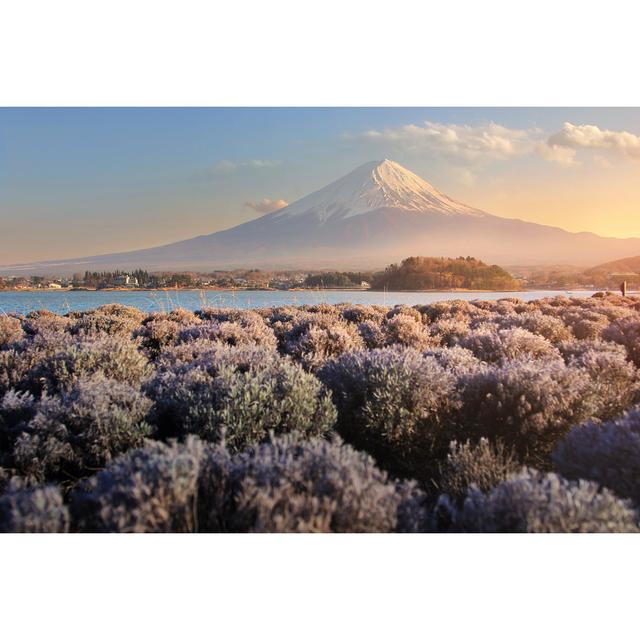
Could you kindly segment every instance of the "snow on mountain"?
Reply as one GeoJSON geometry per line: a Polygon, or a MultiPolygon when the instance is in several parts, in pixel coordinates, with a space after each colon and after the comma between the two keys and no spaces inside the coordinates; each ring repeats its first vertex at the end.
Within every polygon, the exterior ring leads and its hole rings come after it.
{"type": "Polygon", "coordinates": [[[444,215],[469,215],[482,216],[488,214],[460,203],[441,193],[425,180],[393,161],[386,159],[364,164],[342,178],[274,213],[274,218],[290,218],[311,215],[321,222],[325,222],[330,219],[345,219],[383,208],[395,208],[407,211],[436,213],[444,215]]]}

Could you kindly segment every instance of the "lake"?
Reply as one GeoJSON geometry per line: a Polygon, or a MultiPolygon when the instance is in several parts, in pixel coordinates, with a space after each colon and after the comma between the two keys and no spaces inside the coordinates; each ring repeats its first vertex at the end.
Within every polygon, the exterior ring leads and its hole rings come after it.
{"type": "Polygon", "coordinates": [[[399,304],[415,305],[455,299],[474,300],[479,299],[490,300],[513,297],[529,300],[558,295],[588,297],[593,295],[593,291],[564,291],[478,292],[383,292],[343,290],[316,291],[312,290],[298,291],[247,291],[225,292],[205,290],[141,291],[44,291],[0,291],[0,314],[18,313],[23,314],[40,309],[46,309],[61,314],[76,311],[92,309],[104,304],[117,303],[138,308],[146,312],[165,311],[180,307],[192,310],[208,307],[219,307],[252,308],[325,303],[378,304],[388,306],[399,304]]]}

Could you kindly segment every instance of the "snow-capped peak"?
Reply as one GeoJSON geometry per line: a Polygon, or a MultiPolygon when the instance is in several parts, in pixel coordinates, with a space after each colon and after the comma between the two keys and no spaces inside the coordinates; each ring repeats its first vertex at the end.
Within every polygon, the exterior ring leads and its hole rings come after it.
{"type": "Polygon", "coordinates": [[[393,208],[416,212],[434,213],[444,215],[486,215],[480,211],[460,203],[443,194],[423,179],[392,160],[385,159],[364,164],[342,178],[299,200],[272,215],[278,218],[286,218],[313,215],[322,222],[332,218],[345,219],[383,208],[393,208]]]}

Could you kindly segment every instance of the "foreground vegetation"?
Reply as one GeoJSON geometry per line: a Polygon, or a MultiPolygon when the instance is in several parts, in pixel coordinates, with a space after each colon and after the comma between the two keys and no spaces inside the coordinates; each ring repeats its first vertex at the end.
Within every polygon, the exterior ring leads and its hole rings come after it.
{"type": "Polygon", "coordinates": [[[62,317],[43,310],[23,317],[0,316],[0,530],[12,532],[265,532],[282,531],[391,532],[637,532],[640,502],[640,380],[640,299],[598,295],[590,299],[552,298],[525,303],[515,298],[475,302],[453,301],[413,307],[325,305],[254,310],[214,309],[150,314],[115,304],[62,317]]]}

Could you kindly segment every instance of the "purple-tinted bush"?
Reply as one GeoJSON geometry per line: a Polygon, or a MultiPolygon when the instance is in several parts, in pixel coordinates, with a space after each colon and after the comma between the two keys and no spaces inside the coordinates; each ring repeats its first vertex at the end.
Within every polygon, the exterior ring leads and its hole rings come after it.
{"type": "Polygon", "coordinates": [[[0,349],[20,340],[24,337],[24,332],[20,321],[18,318],[6,315],[0,315],[0,349]]]}
{"type": "Polygon", "coordinates": [[[36,335],[46,333],[61,333],[67,330],[72,323],[72,319],[68,317],[63,317],[46,310],[30,312],[23,320],[22,325],[25,332],[29,335],[36,335]]]}
{"type": "Polygon", "coordinates": [[[358,452],[336,440],[332,441],[311,439],[291,435],[281,437],[234,457],[230,463],[230,469],[221,464],[220,453],[215,454],[209,468],[205,461],[203,476],[208,482],[200,482],[199,501],[201,505],[199,520],[206,530],[220,530],[250,532],[387,532],[415,527],[407,506],[420,500],[420,493],[412,483],[392,483],[383,471],[379,470],[368,455],[358,452]]]}
{"type": "Polygon", "coordinates": [[[567,366],[560,360],[526,361],[514,361],[460,378],[459,382],[462,398],[462,407],[457,421],[461,432],[461,438],[475,440],[483,436],[492,441],[501,440],[516,451],[521,462],[544,468],[548,463],[548,456],[558,440],[575,424],[593,414],[593,384],[588,374],[576,368],[567,366]]]}
{"type": "Polygon", "coordinates": [[[184,444],[167,444],[149,441],[144,447],[131,451],[114,461],[105,469],[85,480],[71,493],[70,502],[73,529],[82,532],[114,532],[131,533],[150,532],[157,533],[194,531],[196,527],[198,474],[203,453],[203,445],[196,439],[189,438],[184,444]]]}
{"type": "Polygon", "coordinates": [[[621,345],[625,347],[629,359],[638,367],[640,367],[640,321],[636,317],[614,322],[604,329],[601,336],[605,339],[621,345]]]}
{"type": "Polygon", "coordinates": [[[69,514],[59,489],[53,486],[28,487],[14,478],[5,492],[0,498],[0,533],[66,533],[69,528],[69,514]]]}
{"type": "Polygon", "coordinates": [[[433,465],[434,450],[448,439],[445,428],[457,401],[454,376],[448,372],[432,357],[428,357],[413,349],[388,348],[384,349],[346,354],[329,363],[318,373],[320,378],[332,392],[333,399],[338,409],[338,420],[336,428],[345,440],[357,448],[371,453],[382,466],[400,474],[412,477],[424,477],[433,465]]]}
{"type": "Polygon", "coordinates": [[[496,363],[514,360],[529,359],[551,359],[560,357],[558,350],[546,339],[521,328],[505,329],[494,331],[485,328],[472,331],[459,340],[459,345],[473,352],[482,361],[496,363]]]}
{"type": "Polygon", "coordinates": [[[179,334],[184,328],[195,326],[201,322],[200,318],[193,313],[183,309],[176,309],[168,313],[153,313],[144,318],[140,327],[135,331],[134,336],[141,339],[142,347],[152,358],[168,346],[175,344],[179,334]]]}
{"type": "Polygon", "coordinates": [[[206,440],[217,442],[224,436],[227,445],[233,452],[264,440],[270,432],[285,433],[294,430],[304,431],[308,436],[323,435],[334,425],[336,414],[330,396],[318,379],[306,372],[298,365],[278,356],[274,351],[254,348],[220,350],[213,361],[204,363],[196,361],[157,375],[148,386],[148,393],[155,402],[153,419],[164,436],[181,436],[185,434],[195,434],[206,440]]]}
{"type": "Polygon", "coordinates": [[[101,313],[97,311],[93,312],[84,313],[69,326],[68,330],[70,334],[85,337],[115,336],[130,337],[139,326],[139,319],[113,313],[101,313]]]}
{"type": "Polygon", "coordinates": [[[568,364],[588,374],[592,381],[591,397],[593,406],[591,417],[605,420],[618,415],[640,399],[640,379],[636,367],[626,359],[626,355],[623,349],[617,345],[590,341],[564,343],[561,347],[565,360],[568,364]]]}
{"type": "Polygon", "coordinates": [[[405,316],[411,318],[419,323],[423,323],[423,315],[420,310],[415,307],[411,307],[407,305],[401,305],[403,304],[395,306],[390,310],[386,313],[386,318],[389,320],[393,319],[399,316],[405,316]]]}
{"type": "Polygon", "coordinates": [[[573,309],[563,313],[562,318],[566,325],[570,327],[573,333],[577,339],[587,339],[594,340],[600,338],[603,330],[608,326],[609,321],[606,315],[592,311],[584,310],[577,310],[573,309]]]}
{"type": "Polygon", "coordinates": [[[458,509],[443,497],[435,510],[440,529],[462,532],[497,533],[589,533],[638,532],[638,516],[629,503],[620,499],[606,489],[602,490],[596,483],[583,481],[571,482],[553,473],[544,474],[534,470],[526,470],[511,476],[487,493],[474,488],[470,490],[462,506],[458,509]]]}
{"type": "Polygon", "coordinates": [[[575,427],[560,441],[553,454],[554,464],[559,473],[570,479],[582,478],[595,481],[601,485],[610,489],[623,498],[631,498],[636,505],[640,505],[640,409],[636,408],[612,421],[601,424],[590,422],[575,427]]]}
{"type": "Polygon", "coordinates": [[[515,455],[500,442],[493,444],[483,437],[475,445],[468,441],[464,443],[451,442],[449,453],[445,461],[440,464],[440,471],[437,484],[440,491],[457,501],[461,501],[465,496],[469,488],[473,485],[482,492],[487,492],[504,480],[511,474],[517,472],[521,467],[515,455]]]}
{"type": "Polygon", "coordinates": [[[398,313],[385,320],[381,328],[386,335],[385,342],[389,346],[398,345],[420,349],[425,349],[431,346],[437,346],[441,341],[435,336],[431,335],[430,331],[421,321],[413,316],[402,313],[398,313]]]}
{"type": "Polygon", "coordinates": [[[505,329],[518,327],[526,330],[534,334],[545,338],[553,345],[569,340],[573,337],[570,330],[561,319],[554,317],[545,315],[539,312],[526,312],[515,315],[510,315],[502,318],[500,322],[500,326],[505,329]]]}
{"type": "Polygon", "coordinates": [[[35,393],[45,392],[51,394],[70,389],[78,380],[87,379],[99,374],[106,378],[125,383],[138,388],[151,371],[147,358],[137,349],[135,344],[122,338],[106,336],[89,340],[78,340],[65,344],[42,359],[30,369],[26,376],[26,388],[35,393]]]}
{"type": "Polygon", "coordinates": [[[371,322],[380,326],[385,316],[386,308],[373,305],[362,305],[358,304],[349,306],[342,309],[341,314],[342,318],[348,322],[359,325],[365,322],[371,322]]]}
{"type": "MultiPolygon", "coordinates": [[[[96,312],[106,315],[124,318],[135,321],[139,324],[145,318],[145,313],[138,309],[137,308],[124,305],[117,303],[110,303],[99,306],[95,311],[96,312]]],[[[185,310],[180,310],[188,314],[192,313],[185,310]]]]}
{"type": "Polygon", "coordinates": [[[318,314],[314,316],[307,316],[295,322],[291,329],[284,335],[281,344],[282,351],[304,366],[307,370],[315,371],[327,361],[348,352],[364,349],[365,345],[354,325],[341,320],[335,316],[324,314],[318,314]]]}
{"type": "Polygon", "coordinates": [[[429,328],[432,335],[443,345],[449,347],[456,345],[470,333],[470,327],[468,323],[462,320],[446,318],[443,318],[431,324],[429,328]]]}
{"type": "Polygon", "coordinates": [[[81,380],[69,391],[54,397],[45,396],[28,407],[29,398],[8,395],[3,404],[9,404],[13,425],[12,434],[14,438],[11,454],[12,466],[23,475],[42,481],[53,479],[73,479],[103,466],[120,453],[139,446],[151,432],[144,420],[152,403],[138,391],[123,383],[97,377],[91,380],[81,380]]]}
{"type": "Polygon", "coordinates": [[[487,370],[491,366],[480,360],[469,350],[458,346],[448,348],[444,347],[439,347],[428,349],[422,353],[426,356],[434,357],[443,368],[457,377],[487,370]]]}
{"type": "Polygon", "coordinates": [[[56,334],[48,331],[12,344],[10,349],[0,350],[0,394],[12,388],[24,389],[29,388],[29,373],[41,362],[56,353],[60,348],[73,342],[73,338],[66,334],[56,334]]]}
{"type": "Polygon", "coordinates": [[[187,342],[195,340],[206,340],[236,346],[251,344],[273,349],[277,348],[277,341],[273,330],[268,327],[256,313],[257,320],[253,318],[236,321],[208,321],[183,329],[178,336],[178,343],[187,342]]]}
{"type": "Polygon", "coordinates": [[[375,349],[384,347],[387,340],[387,335],[383,330],[381,325],[374,321],[368,320],[358,324],[358,332],[364,343],[367,349],[375,349]]]}

